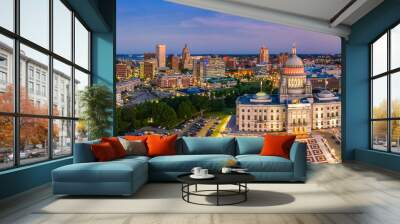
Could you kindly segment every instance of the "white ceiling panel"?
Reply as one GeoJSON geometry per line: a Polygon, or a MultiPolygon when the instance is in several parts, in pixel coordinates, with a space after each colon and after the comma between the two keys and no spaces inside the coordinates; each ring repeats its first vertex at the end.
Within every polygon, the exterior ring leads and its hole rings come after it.
{"type": "Polygon", "coordinates": [[[268,22],[276,23],[318,32],[334,35],[346,38],[351,33],[350,26],[374,8],[380,4],[384,0],[166,0],[171,2],[207,9],[228,14],[250,18],[268,22]]]}

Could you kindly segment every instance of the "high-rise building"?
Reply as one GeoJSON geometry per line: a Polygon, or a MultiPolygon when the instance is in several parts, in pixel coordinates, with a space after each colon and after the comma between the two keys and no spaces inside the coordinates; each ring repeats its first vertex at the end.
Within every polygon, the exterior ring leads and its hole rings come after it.
{"type": "Polygon", "coordinates": [[[180,71],[180,58],[178,56],[174,55],[170,55],[169,58],[169,64],[170,68],[174,70],[177,73],[181,72],[180,71]]]}
{"type": "Polygon", "coordinates": [[[157,44],[156,47],[156,52],[157,66],[158,68],[162,67],[166,67],[166,45],[162,44],[157,44]]]}
{"type": "Polygon", "coordinates": [[[154,59],[144,60],[144,78],[150,80],[151,80],[155,77],[156,73],[156,60],[154,59]]]}
{"type": "Polygon", "coordinates": [[[269,63],[269,49],[263,46],[260,49],[258,60],[259,65],[260,64],[264,64],[269,63]]]}
{"type": "Polygon", "coordinates": [[[201,59],[193,61],[193,71],[192,73],[195,78],[197,82],[202,82],[202,81],[204,77],[204,69],[205,65],[204,60],[202,57],[201,59]]]}
{"type": "Polygon", "coordinates": [[[144,73],[144,61],[140,61],[139,64],[139,77],[140,79],[144,79],[145,78],[144,73]]]}
{"type": "Polygon", "coordinates": [[[116,66],[116,76],[118,80],[124,80],[128,78],[129,73],[129,69],[127,64],[123,63],[118,63],[116,66]]]}
{"type": "Polygon", "coordinates": [[[185,44],[185,46],[182,51],[182,62],[181,60],[182,65],[182,69],[192,69],[192,60],[191,60],[189,48],[188,49],[187,44],[185,44]]]}
{"type": "Polygon", "coordinates": [[[204,64],[205,64],[204,68],[205,72],[205,76],[209,77],[224,76],[225,76],[225,63],[222,58],[218,57],[208,57],[207,59],[206,57],[204,64]]]}

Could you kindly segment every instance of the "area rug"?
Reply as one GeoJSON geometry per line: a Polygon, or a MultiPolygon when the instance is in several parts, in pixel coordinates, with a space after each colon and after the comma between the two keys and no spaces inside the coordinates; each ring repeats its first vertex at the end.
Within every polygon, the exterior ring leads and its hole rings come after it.
{"type": "MultiPolygon", "coordinates": [[[[283,184],[279,183],[275,184],[249,184],[248,200],[240,204],[223,206],[209,206],[190,204],[182,200],[181,195],[181,185],[174,183],[151,183],[146,185],[132,197],[73,197],[69,196],[57,197],[52,201],[41,207],[36,213],[67,214],[99,214],[152,213],[262,213],[360,213],[360,209],[356,205],[345,201],[341,198],[331,192],[320,186],[315,184],[283,184]]],[[[211,204],[215,203],[215,197],[211,196],[205,197],[200,197],[194,196],[190,199],[198,203],[204,203],[211,204]]],[[[233,197],[225,197],[222,202],[227,203],[240,199],[233,197]]],[[[206,190],[215,188],[215,186],[206,186],[202,185],[198,190],[206,190]]]]}

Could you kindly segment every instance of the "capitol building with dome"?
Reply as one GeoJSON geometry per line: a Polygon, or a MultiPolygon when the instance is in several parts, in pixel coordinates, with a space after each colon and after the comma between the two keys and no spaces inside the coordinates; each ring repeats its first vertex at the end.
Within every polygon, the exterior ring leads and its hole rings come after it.
{"type": "Polygon", "coordinates": [[[340,96],[327,90],[321,90],[317,93],[313,93],[312,85],[304,70],[304,65],[302,59],[297,54],[295,45],[293,46],[292,53],[286,61],[283,66],[280,79],[279,95],[269,95],[261,91],[256,94],[248,94],[238,97],[236,101],[236,121],[239,131],[252,132],[286,132],[296,134],[309,134],[314,129],[323,129],[340,127],[341,121],[341,105],[340,96]]]}

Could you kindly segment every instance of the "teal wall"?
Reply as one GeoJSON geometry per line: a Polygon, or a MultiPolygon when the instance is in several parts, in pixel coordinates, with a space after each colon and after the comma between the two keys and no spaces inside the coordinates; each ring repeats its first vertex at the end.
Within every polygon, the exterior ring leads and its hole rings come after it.
{"type": "Polygon", "coordinates": [[[369,115],[369,44],[387,29],[400,21],[400,0],[385,0],[385,1],[361,19],[351,27],[351,34],[348,40],[343,40],[343,46],[342,50],[344,55],[344,78],[343,82],[344,95],[343,108],[344,108],[342,129],[343,139],[343,147],[342,154],[344,160],[355,160],[393,170],[398,170],[400,165],[399,156],[383,154],[369,149],[370,134],[369,115]]]}
{"type": "MultiPolygon", "coordinates": [[[[116,82],[114,74],[115,74],[114,69],[115,62],[114,51],[115,48],[114,43],[114,33],[92,33],[92,69],[93,75],[92,79],[93,83],[97,83],[102,84],[108,86],[112,90],[114,98],[114,104],[115,106],[115,92],[116,94],[115,85],[116,82]]],[[[113,112],[113,127],[110,127],[110,134],[114,136],[114,131],[115,123],[114,125],[115,110],[114,106],[113,112]]]]}
{"type": "MultiPolygon", "coordinates": [[[[93,83],[101,83],[106,85],[112,89],[115,97],[114,63],[115,49],[115,6],[116,0],[66,0],[92,31],[92,50],[91,54],[92,58],[92,79],[93,83]]],[[[72,163],[72,157],[62,159],[54,160],[0,172],[0,199],[22,192],[47,183],[51,181],[51,171],[56,168],[62,166],[72,163]]],[[[114,128],[110,127],[110,133],[114,128]]]]}

